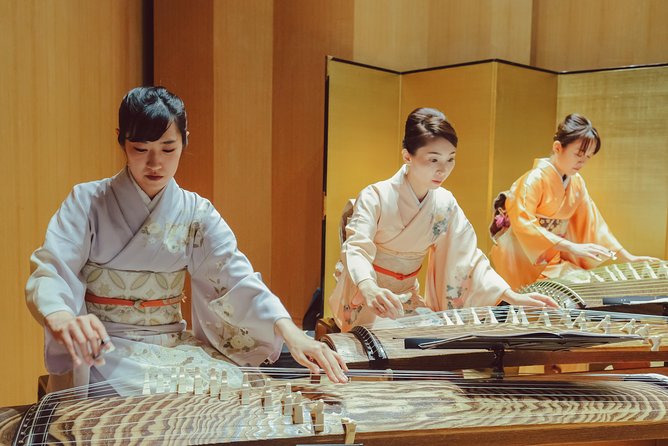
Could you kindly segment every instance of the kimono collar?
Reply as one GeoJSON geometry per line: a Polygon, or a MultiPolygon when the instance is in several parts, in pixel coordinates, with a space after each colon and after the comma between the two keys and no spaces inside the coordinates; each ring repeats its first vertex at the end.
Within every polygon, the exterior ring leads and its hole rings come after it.
{"type": "Polygon", "coordinates": [[[569,184],[572,177],[565,175],[562,177],[558,170],[549,160],[549,158],[541,158],[539,159],[535,159],[533,168],[535,169],[537,168],[547,172],[553,172],[555,179],[558,179],[565,189],[569,184]]]}
{"type": "Polygon", "coordinates": [[[148,208],[149,211],[152,211],[159,202],[167,186],[161,190],[151,199],[141,188],[126,167],[126,173],[132,182],[138,192],[140,197],[144,203],[148,208]]]}
{"type": "Polygon", "coordinates": [[[400,192],[401,195],[407,195],[416,207],[420,208],[429,201],[429,199],[433,193],[433,190],[430,189],[425,196],[421,202],[415,193],[412,188],[406,177],[408,170],[407,164],[403,164],[399,170],[390,180],[391,183],[395,185],[400,192]]]}
{"type": "Polygon", "coordinates": [[[126,222],[133,232],[136,232],[151,213],[154,208],[160,203],[166,194],[173,194],[178,187],[173,177],[158,195],[148,204],[144,201],[130,174],[126,167],[111,179],[111,187],[121,212],[126,222]]]}

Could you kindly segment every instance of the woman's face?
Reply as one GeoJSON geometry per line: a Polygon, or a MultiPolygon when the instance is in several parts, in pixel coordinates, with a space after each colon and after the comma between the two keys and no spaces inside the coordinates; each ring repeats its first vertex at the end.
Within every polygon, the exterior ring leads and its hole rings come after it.
{"type": "Polygon", "coordinates": [[[402,152],[404,161],[409,167],[408,174],[411,185],[416,193],[425,193],[429,190],[439,188],[455,167],[455,161],[456,149],[450,142],[443,138],[439,137],[432,140],[427,144],[417,149],[415,154],[411,155],[405,148],[402,152]]]}
{"type": "Polygon", "coordinates": [[[570,143],[563,147],[559,141],[555,141],[553,145],[553,150],[554,154],[552,158],[552,162],[562,175],[566,175],[571,176],[579,172],[588,160],[594,155],[595,145],[592,143],[585,153],[579,150],[584,140],[580,139],[570,143]]]}
{"type": "Polygon", "coordinates": [[[126,139],[123,147],[126,154],[128,169],[137,183],[146,194],[152,198],[166,186],[176,173],[183,148],[182,137],[176,125],[171,124],[157,141],[133,142],[126,139]]]}

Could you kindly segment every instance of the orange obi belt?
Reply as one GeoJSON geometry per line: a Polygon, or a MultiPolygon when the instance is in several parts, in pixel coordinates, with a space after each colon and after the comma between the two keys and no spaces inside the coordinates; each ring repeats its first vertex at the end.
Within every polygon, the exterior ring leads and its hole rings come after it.
{"type": "Polygon", "coordinates": [[[414,277],[420,272],[421,266],[414,272],[408,274],[398,273],[381,267],[377,265],[373,264],[374,270],[382,274],[390,276],[398,280],[403,280],[414,277]]]}
{"type": "Polygon", "coordinates": [[[85,301],[88,302],[103,305],[110,305],[131,306],[139,308],[156,307],[168,306],[182,302],[185,302],[186,298],[184,292],[177,296],[171,298],[158,300],[133,300],[117,298],[104,297],[96,296],[86,291],[85,297],[85,301]]]}

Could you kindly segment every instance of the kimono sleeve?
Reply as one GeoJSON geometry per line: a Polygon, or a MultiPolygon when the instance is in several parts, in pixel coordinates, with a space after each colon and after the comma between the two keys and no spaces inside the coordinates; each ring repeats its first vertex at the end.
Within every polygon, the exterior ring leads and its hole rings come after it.
{"type": "Polygon", "coordinates": [[[491,267],[487,258],[477,246],[477,238],[473,228],[461,209],[452,197],[454,203],[450,208],[446,217],[447,221],[445,225],[439,222],[442,231],[430,249],[430,255],[426,281],[426,296],[428,306],[437,312],[451,308],[487,306],[493,306],[498,304],[503,293],[510,287],[491,267]]]}
{"type": "Polygon", "coordinates": [[[278,297],[273,294],[263,282],[260,274],[254,271],[248,259],[238,250],[236,238],[229,227],[210,202],[204,201],[198,207],[198,227],[189,268],[192,280],[193,327],[196,336],[205,339],[217,349],[238,364],[256,366],[268,358],[272,362],[279,358],[283,340],[275,335],[274,324],[279,318],[291,318],[278,297]]]}
{"type": "Polygon", "coordinates": [[[373,240],[377,230],[377,226],[380,213],[380,199],[376,191],[371,187],[367,187],[360,194],[355,203],[354,210],[346,229],[347,238],[342,247],[342,259],[353,283],[357,285],[362,281],[368,279],[376,279],[373,263],[376,255],[376,247],[373,240]]]}
{"type": "Polygon", "coordinates": [[[32,254],[31,259],[32,273],[27,282],[25,294],[27,304],[34,317],[43,325],[46,316],[57,311],[68,311],[74,315],[78,315],[85,311],[83,300],[85,287],[79,275],[88,258],[91,245],[91,231],[89,221],[90,198],[83,185],[77,185],[50,220],[43,245],[32,254]]]}
{"type": "MultiPolygon", "coordinates": [[[[594,243],[616,252],[620,251],[623,247],[618,241],[612,233],[604,219],[583,183],[582,190],[583,198],[569,221],[567,236],[568,239],[576,243],[594,243]]],[[[596,266],[601,262],[595,262],[579,258],[577,259],[568,259],[584,268],[591,268],[596,266]]]]}
{"type": "Polygon", "coordinates": [[[537,208],[543,193],[542,181],[536,173],[532,172],[519,182],[513,191],[512,204],[507,207],[509,221],[513,232],[528,259],[535,265],[546,262],[557,253],[555,246],[564,239],[552,233],[540,225],[537,215],[537,208]]]}

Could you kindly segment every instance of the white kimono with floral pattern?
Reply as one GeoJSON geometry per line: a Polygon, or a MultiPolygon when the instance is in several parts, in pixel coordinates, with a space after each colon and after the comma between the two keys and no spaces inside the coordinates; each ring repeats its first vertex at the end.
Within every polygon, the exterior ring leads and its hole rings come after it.
{"type": "MultiPolygon", "coordinates": [[[[49,314],[63,309],[77,315],[95,312],[105,325],[117,350],[105,355],[106,364],[90,372],[87,366],[78,367],[73,374],[73,385],[88,384],[89,380],[118,380],[125,385],[141,385],[135,378],[143,379],[143,370],[163,367],[167,377],[175,367],[198,367],[208,374],[209,368],[227,369],[231,382],[238,376],[238,370],[227,362],[211,358],[229,359],[240,365],[257,365],[268,359],[277,360],[283,341],[274,334],[274,324],[278,319],[290,317],[280,300],[266,287],[247,259],[238,249],[233,233],[209,201],[192,192],[181,189],[173,179],[153,200],[148,199],[125,169],[112,178],[77,185],[50,221],[44,243],[31,257],[34,269],[26,288],[27,304],[40,323],[49,314]],[[193,333],[186,332],[179,304],[141,309],[126,306],[93,304],[83,300],[87,291],[98,296],[136,300],[167,299],[181,294],[186,270],[191,275],[193,333]]],[[[67,352],[45,329],[45,363],[52,376],[68,374],[74,366],[67,352]]]]}
{"type": "Polygon", "coordinates": [[[337,266],[337,284],[329,300],[337,324],[345,331],[356,325],[370,325],[377,319],[372,310],[368,308],[357,286],[363,280],[372,279],[381,287],[399,294],[411,293],[412,297],[404,305],[405,314],[410,314],[418,307],[427,307],[435,311],[464,307],[496,305],[509,286],[491,267],[486,257],[477,247],[477,239],[473,228],[458,205],[452,193],[442,188],[430,190],[423,200],[419,201],[406,179],[406,165],[391,178],[366,187],[357,198],[352,216],[346,227],[346,239],[342,246],[341,258],[337,266]],[[396,273],[409,274],[419,269],[428,253],[429,259],[426,275],[425,297],[420,297],[417,276],[401,280],[374,270],[373,264],[396,273]]]}

